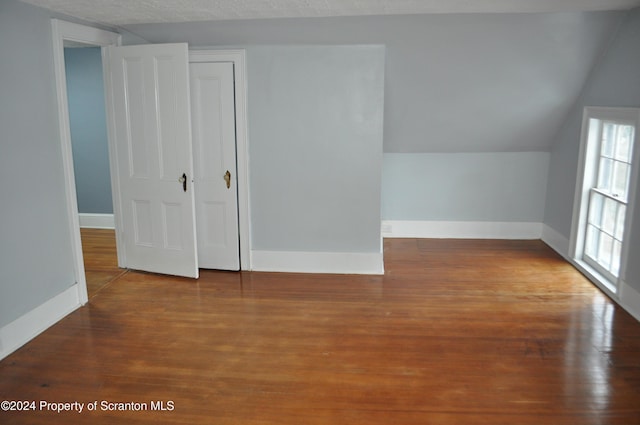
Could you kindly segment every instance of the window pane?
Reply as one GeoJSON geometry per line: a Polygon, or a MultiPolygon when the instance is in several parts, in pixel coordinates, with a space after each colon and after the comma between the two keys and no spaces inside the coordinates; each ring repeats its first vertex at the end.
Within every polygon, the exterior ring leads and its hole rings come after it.
{"type": "Polygon", "coordinates": [[[587,231],[585,245],[585,254],[594,259],[598,258],[597,257],[597,248],[599,244],[599,230],[592,226],[587,226],[587,231]]]}
{"type": "Polygon", "coordinates": [[[626,208],[626,206],[621,204],[618,208],[617,214],[616,225],[615,235],[614,236],[617,240],[622,241],[623,237],[625,220],[626,208]]]}
{"type": "Polygon", "coordinates": [[[603,126],[601,153],[602,156],[613,157],[614,151],[615,135],[615,131],[617,126],[613,123],[609,123],[605,122],[603,126]]]}
{"type": "Polygon", "coordinates": [[[611,265],[611,260],[613,248],[613,238],[605,233],[600,233],[600,237],[597,258],[598,263],[600,263],[605,269],[609,270],[611,265]]]}
{"type": "Polygon", "coordinates": [[[611,188],[613,169],[613,161],[605,158],[601,158],[600,162],[600,166],[598,172],[598,183],[597,188],[605,191],[610,192],[611,188]]]}
{"type": "Polygon", "coordinates": [[[617,241],[614,241],[613,248],[613,253],[611,263],[610,271],[613,275],[617,277],[619,275],[619,271],[621,256],[621,242],[617,241]]]}
{"type": "Polygon", "coordinates": [[[585,183],[587,186],[589,199],[583,199],[588,205],[585,223],[581,222],[584,232],[583,259],[598,269],[614,282],[620,271],[621,254],[624,243],[623,239],[625,230],[626,206],[631,176],[631,162],[634,150],[635,126],[622,123],[624,119],[621,114],[620,120],[616,122],[614,117],[611,121],[590,117],[586,142],[589,150],[596,149],[597,155],[587,155],[588,163],[585,163],[585,183]]]}
{"type": "Polygon", "coordinates": [[[589,208],[589,217],[588,222],[600,228],[602,221],[602,211],[604,196],[596,192],[592,191],[591,196],[589,208]]]}
{"type": "Polygon", "coordinates": [[[608,234],[613,235],[614,233],[617,215],[616,216],[618,203],[611,199],[605,197],[604,204],[602,222],[601,229],[608,234]]]}
{"type": "Polygon", "coordinates": [[[615,161],[614,166],[613,181],[612,194],[618,197],[622,200],[626,200],[627,196],[627,192],[629,175],[629,166],[625,163],[615,161]]]}
{"type": "Polygon", "coordinates": [[[622,161],[629,162],[631,161],[632,144],[633,132],[633,126],[622,125],[618,127],[615,158],[622,161]]]}

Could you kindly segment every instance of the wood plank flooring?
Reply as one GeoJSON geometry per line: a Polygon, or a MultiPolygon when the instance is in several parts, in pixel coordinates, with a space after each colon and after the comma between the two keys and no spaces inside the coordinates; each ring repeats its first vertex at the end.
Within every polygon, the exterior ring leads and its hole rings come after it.
{"type": "Polygon", "coordinates": [[[109,283],[127,271],[118,267],[117,262],[117,255],[115,239],[115,231],[108,229],[99,229],[81,228],[81,233],[87,289],[90,299],[94,296],[109,283]]]}
{"type": "Polygon", "coordinates": [[[385,239],[385,276],[317,275],[202,271],[199,281],[129,271],[103,288],[84,306],[0,363],[0,400],[30,400],[84,403],[83,413],[42,411],[28,412],[0,412],[1,424],[316,424],[640,424],[640,324],[612,302],[541,241],[485,241],[385,239]],[[111,403],[132,403],[149,410],[131,411],[106,410],[102,407],[136,407],[111,403]],[[94,411],[86,410],[89,403],[98,402],[94,411]],[[166,410],[152,410],[160,401],[166,410]]]}

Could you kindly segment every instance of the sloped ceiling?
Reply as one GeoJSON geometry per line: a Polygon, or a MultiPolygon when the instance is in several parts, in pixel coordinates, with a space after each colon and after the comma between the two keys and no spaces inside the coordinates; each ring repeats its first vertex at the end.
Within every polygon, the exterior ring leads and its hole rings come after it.
{"type": "MultiPolygon", "coordinates": [[[[251,50],[263,45],[302,44],[382,44],[386,45],[384,152],[484,152],[547,151],[588,76],[624,16],[624,12],[573,12],[536,14],[467,14],[251,20],[207,22],[126,25],[126,29],[153,43],[187,42],[192,46],[249,46],[247,66],[251,67],[251,50]]],[[[251,80],[248,87],[251,96],[251,80]]]]}
{"type": "Polygon", "coordinates": [[[625,15],[624,9],[640,5],[640,0],[270,0],[21,0],[94,22],[117,25],[151,43],[186,42],[193,46],[248,46],[248,61],[251,68],[251,50],[263,45],[290,44],[381,44],[386,45],[384,152],[489,152],[548,151],[561,125],[625,15]],[[350,16],[346,15],[386,15],[382,16],[350,16]]]}

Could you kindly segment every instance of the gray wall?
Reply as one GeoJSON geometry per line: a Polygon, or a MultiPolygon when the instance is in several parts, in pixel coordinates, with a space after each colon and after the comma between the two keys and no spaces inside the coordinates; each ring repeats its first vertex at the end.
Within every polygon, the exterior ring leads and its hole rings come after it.
{"type": "Polygon", "coordinates": [[[340,252],[380,252],[380,193],[382,160],[384,73],[384,48],[380,46],[264,46],[248,48],[247,55],[249,111],[252,246],[253,250],[340,252]]]}
{"type": "Polygon", "coordinates": [[[481,153],[459,154],[444,153],[428,154],[384,154],[382,219],[389,220],[483,221],[518,222],[543,222],[549,154],[545,152],[527,153],[481,153]]]}
{"type": "MultiPolygon", "coordinates": [[[[388,219],[495,221],[541,221],[547,167],[538,152],[548,151],[555,135],[579,93],[591,69],[623,16],[620,12],[594,13],[434,15],[308,19],[285,19],[167,24],[129,25],[127,29],[153,42],[189,42],[192,46],[286,44],[384,44],[386,48],[384,136],[384,167],[383,218],[388,219]],[[509,203],[497,188],[505,186],[505,181],[522,183],[518,197],[532,210],[509,203]],[[502,156],[491,159],[485,153],[516,152],[524,168],[494,166],[502,156]],[[483,186],[462,184],[472,172],[481,174],[483,186]],[[389,156],[390,153],[451,153],[443,156],[389,156]],[[433,193],[432,205],[414,197],[433,193]],[[444,189],[455,185],[456,194],[444,189]],[[407,161],[407,166],[400,163],[400,158],[407,161]],[[435,158],[443,162],[432,164],[435,158]]],[[[250,122],[263,112],[254,108],[249,116],[250,122]]],[[[255,132],[250,132],[250,145],[254,142],[255,132]]],[[[248,84],[251,97],[252,73],[248,84]]]]}
{"type": "Polygon", "coordinates": [[[187,42],[194,46],[314,44],[385,44],[387,53],[385,91],[384,152],[465,152],[546,151],[581,89],[590,69],[623,15],[618,12],[593,12],[588,13],[440,15],[261,20],[130,25],[125,28],[152,42],[187,42]]]}
{"type": "Polygon", "coordinates": [[[101,49],[97,47],[91,48],[65,48],[65,61],[70,127],[73,150],[74,168],[79,213],[94,213],[113,214],[108,149],[101,49]]]}
{"type": "MultiPolygon", "coordinates": [[[[601,106],[640,107],[640,9],[636,9],[627,15],[611,45],[589,79],[580,97],[568,116],[562,128],[557,135],[551,153],[548,187],[544,222],[569,240],[570,236],[574,194],[576,179],[580,139],[582,115],[585,106],[601,106]]],[[[628,271],[621,273],[629,284],[640,291],[640,222],[636,211],[633,215],[631,246],[628,271]]],[[[640,192],[635,196],[640,202],[640,192]]]]}
{"type": "Polygon", "coordinates": [[[0,328],[75,284],[65,199],[60,142],[58,133],[52,52],[50,13],[41,9],[13,0],[3,0],[0,4],[0,55],[5,59],[0,62],[0,194],[0,273],[0,328]]]}

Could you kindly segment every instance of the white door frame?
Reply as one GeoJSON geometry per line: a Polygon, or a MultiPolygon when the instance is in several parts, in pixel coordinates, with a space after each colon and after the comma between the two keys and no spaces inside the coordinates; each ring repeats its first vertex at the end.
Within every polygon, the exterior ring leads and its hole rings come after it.
{"type": "MultiPolygon", "coordinates": [[[[122,38],[120,34],[84,25],[72,23],[52,18],[52,33],[54,68],[57,102],[59,130],[63,165],[67,210],[75,277],[79,290],[78,296],[82,305],[88,301],[88,297],[80,231],[69,119],[64,52],[64,41],[70,41],[103,47],[111,45],[118,46],[122,44],[122,38]]],[[[246,79],[246,50],[236,49],[234,50],[198,50],[189,52],[189,62],[232,62],[234,66],[235,94],[237,167],[240,255],[241,270],[251,270],[251,238],[248,157],[247,90],[246,79]]],[[[110,117],[113,113],[107,108],[107,118],[111,179],[114,203],[114,212],[118,261],[119,266],[125,265],[124,245],[118,232],[122,227],[119,221],[121,217],[117,200],[118,191],[117,166],[113,152],[113,130],[110,117]]],[[[111,84],[107,74],[105,74],[105,104],[110,105],[111,84]]],[[[103,52],[103,66],[106,59],[103,52]]]]}
{"type": "Polygon", "coordinates": [[[68,41],[97,46],[121,45],[121,35],[116,33],[56,19],[51,19],[52,31],[53,54],[59,129],[63,166],[68,221],[73,259],[75,277],[78,289],[78,297],[81,304],[87,304],[88,297],[82,248],[74,171],[68,106],[64,51],[64,42],[68,41]]]}
{"type": "Polygon", "coordinates": [[[208,62],[230,62],[234,64],[235,97],[237,178],[238,192],[238,211],[240,247],[240,270],[251,270],[251,254],[250,243],[251,237],[250,216],[249,179],[249,168],[247,110],[246,60],[245,50],[239,49],[235,50],[189,50],[189,63],[208,62]]]}

